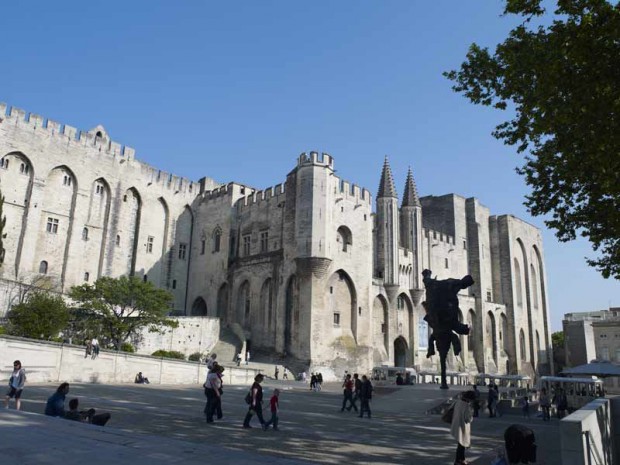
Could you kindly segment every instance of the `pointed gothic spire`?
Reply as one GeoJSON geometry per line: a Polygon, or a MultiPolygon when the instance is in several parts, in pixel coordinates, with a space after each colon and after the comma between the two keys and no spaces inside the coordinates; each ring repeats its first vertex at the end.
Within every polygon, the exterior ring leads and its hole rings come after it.
{"type": "Polygon", "coordinates": [[[386,197],[390,197],[397,198],[397,196],[392,175],[387,156],[386,155],[385,159],[380,182],[377,198],[386,197]]]}
{"type": "Polygon", "coordinates": [[[417,187],[413,178],[411,167],[409,168],[407,176],[402,205],[403,207],[408,206],[419,207],[421,205],[417,191],[417,187]]]}

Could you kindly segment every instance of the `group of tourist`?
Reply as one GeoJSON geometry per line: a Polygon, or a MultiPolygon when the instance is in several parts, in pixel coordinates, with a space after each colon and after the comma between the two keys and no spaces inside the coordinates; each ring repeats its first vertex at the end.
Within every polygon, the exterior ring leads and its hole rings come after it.
{"type": "Polygon", "coordinates": [[[99,340],[95,337],[91,339],[86,341],[85,344],[85,358],[91,357],[93,360],[97,358],[99,354],[100,350],[99,340]]]}
{"type": "Polygon", "coordinates": [[[358,373],[356,373],[351,378],[351,374],[346,373],[343,383],[343,401],[341,409],[343,413],[345,409],[350,412],[353,408],[357,414],[357,412],[362,419],[365,412],[370,419],[371,416],[370,402],[372,398],[373,387],[369,378],[364,374],[360,380],[358,373]],[[357,403],[358,399],[360,402],[360,407],[358,411],[357,403]]]}

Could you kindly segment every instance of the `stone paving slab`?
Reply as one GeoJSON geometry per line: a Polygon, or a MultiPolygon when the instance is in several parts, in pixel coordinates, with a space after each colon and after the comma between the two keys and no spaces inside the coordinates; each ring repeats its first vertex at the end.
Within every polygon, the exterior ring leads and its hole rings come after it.
{"type": "MultiPolygon", "coordinates": [[[[243,400],[249,386],[224,386],[223,421],[207,424],[202,413],[205,401],[203,390],[198,386],[112,385],[82,384],[72,385],[68,399],[78,396],[82,408],[92,407],[112,413],[112,419],[105,430],[121,430],[120,436],[135,440],[136,434],[162,438],[162,443],[173,439],[195,445],[217,445],[225,451],[251,453],[255,461],[266,457],[275,464],[279,460],[286,459],[326,464],[354,463],[359,464],[452,464],[456,445],[449,433],[449,425],[442,423],[438,415],[425,415],[427,411],[459,390],[440,391],[435,385],[377,387],[372,401],[373,419],[360,418],[349,412],[340,413],[343,392],[339,383],[326,383],[322,392],[310,392],[307,384],[281,381],[264,382],[266,400],[275,386],[281,389],[281,431],[244,430],[240,427],[247,408],[243,400]]],[[[504,430],[512,423],[525,423],[536,432],[541,462],[550,465],[559,464],[560,444],[558,422],[544,423],[533,416],[529,420],[507,415],[501,418],[476,418],[472,426],[473,442],[467,456],[470,461],[502,445],[504,430]]],[[[42,412],[46,398],[54,392],[56,385],[28,385],[24,391],[23,408],[29,412],[42,412]]],[[[59,448],[71,447],[72,441],[59,441],[59,448]]],[[[18,426],[21,435],[28,437],[28,431],[18,426]]],[[[0,431],[0,444],[6,443],[0,431]]],[[[91,426],[76,424],[72,428],[91,426]]],[[[30,442],[37,444],[37,437],[30,442]]]]}

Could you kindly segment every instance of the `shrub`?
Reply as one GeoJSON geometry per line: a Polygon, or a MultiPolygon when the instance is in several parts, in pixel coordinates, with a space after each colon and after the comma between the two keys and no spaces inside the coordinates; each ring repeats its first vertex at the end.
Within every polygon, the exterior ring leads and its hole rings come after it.
{"type": "Polygon", "coordinates": [[[198,352],[193,352],[195,353],[190,354],[188,358],[189,361],[200,362],[202,361],[204,357],[202,353],[198,352]]]}
{"type": "Polygon", "coordinates": [[[183,360],[185,360],[185,356],[183,353],[176,351],[172,351],[164,350],[160,349],[152,353],[152,356],[156,357],[169,358],[183,360]]]}
{"type": "Polygon", "coordinates": [[[130,353],[135,353],[135,349],[133,345],[131,343],[125,342],[121,344],[120,351],[130,353]]]}

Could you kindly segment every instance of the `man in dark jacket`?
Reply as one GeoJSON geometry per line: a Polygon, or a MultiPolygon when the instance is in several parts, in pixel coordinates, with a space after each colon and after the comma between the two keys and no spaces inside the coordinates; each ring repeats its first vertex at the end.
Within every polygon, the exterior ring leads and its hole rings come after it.
{"type": "Polygon", "coordinates": [[[372,384],[366,375],[362,375],[362,384],[360,392],[361,405],[360,406],[360,418],[363,418],[364,412],[367,412],[369,418],[371,418],[370,402],[372,395],[373,388],[372,384]]]}
{"type": "Polygon", "coordinates": [[[69,392],[69,383],[66,382],[61,384],[53,395],[48,398],[45,409],[45,415],[56,417],[65,417],[65,411],[64,404],[66,396],[69,392]]]}

